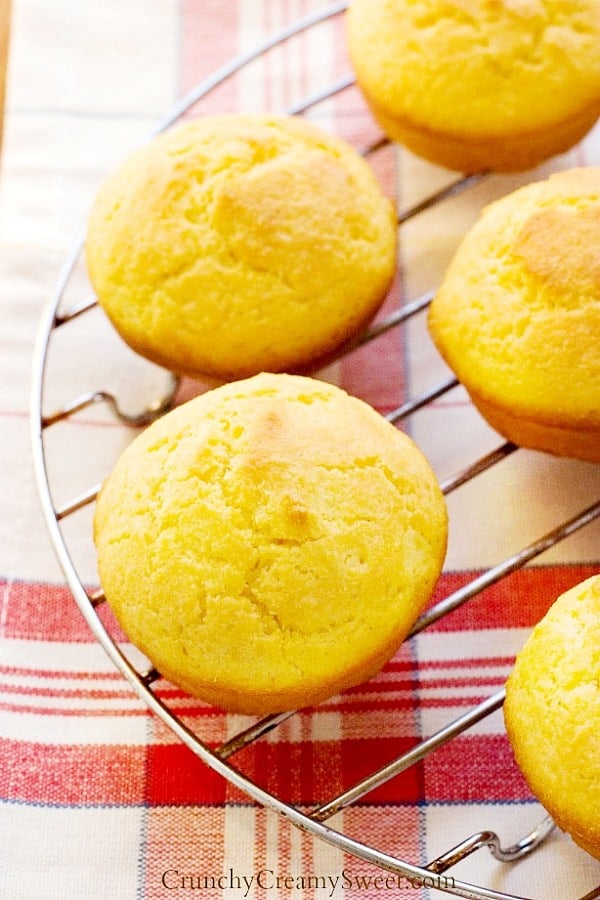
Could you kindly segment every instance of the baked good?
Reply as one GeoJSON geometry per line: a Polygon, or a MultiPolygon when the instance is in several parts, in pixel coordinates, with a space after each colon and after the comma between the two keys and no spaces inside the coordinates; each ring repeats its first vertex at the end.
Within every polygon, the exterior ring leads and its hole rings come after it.
{"type": "Polygon", "coordinates": [[[264,374],[217,387],[166,414],[128,445],[99,494],[94,525],[100,580],[106,596],[125,632],[167,679],[210,703],[237,713],[264,714],[313,704],[373,675],[392,656],[431,594],[445,554],[447,521],[444,499],[429,466],[412,441],[369,406],[333,386],[305,376],[264,374]]]}
{"type": "Polygon", "coordinates": [[[553,817],[560,828],[571,834],[575,842],[595,857],[600,858],[600,575],[583,581],[559,597],[533,631],[519,655],[507,683],[504,710],[507,731],[516,759],[532,791],[553,817]]]}
{"type": "Polygon", "coordinates": [[[600,258],[596,249],[600,221],[600,168],[589,167],[560,172],[541,182],[532,183],[489,205],[462,241],[430,306],[428,323],[433,340],[487,421],[507,439],[526,447],[590,461],[600,461],[600,258]]]}
{"type": "Polygon", "coordinates": [[[376,120],[389,136],[434,163],[464,172],[525,170],[571,147],[585,135],[600,116],[600,5],[594,0],[442,0],[350,0],[347,29],[349,53],[357,81],[376,120]]]}
{"type": "Polygon", "coordinates": [[[225,381],[267,371],[314,371],[367,324],[382,303],[394,274],[397,225],[392,203],[384,196],[371,168],[350,145],[299,118],[258,114],[207,115],[180,125],[134,152],[102,185],[91,211],[85,252],[90,278],[99,302],[127,344],[160,365],[195,378],[225,381]]]}

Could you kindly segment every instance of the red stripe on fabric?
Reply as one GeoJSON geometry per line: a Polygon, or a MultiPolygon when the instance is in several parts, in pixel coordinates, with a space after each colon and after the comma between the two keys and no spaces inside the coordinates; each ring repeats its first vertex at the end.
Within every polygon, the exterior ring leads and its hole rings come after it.
{"type": "Polygon", "coordinates": [[[419,708],[424,709],[459,707],[473,707],[478,705],[488,698],[490,694],[477,694],[479,695],[462,696],[461,695],[435,698],[428,698],[420,697],[418,703],[419,708]]]}
{"type": "Polygon", "coordinates": [[[0,674],[7,675],[15,675],[21,677],[34,677],[42,679],[79,680],[109,680],[122,681],[123,677],[120,672],[111,669],[105,672],[80,671],[39,669],[27,667],[0,665],[0,674]]]}
{"type": "MultiPolygon", "coordinates": [[[[147,803],[154,805],[249,803],[248,797],[228,783],[181,744],[147,747],[57,746],[6,740],[0,742],[0,794],[4,799],[70,805],[147,803]]],[[[465,736],[437,750],[424,761],[369,793],[361,802],[373,804],[415,803],[426,797],[429,802],[505,802],[530,798],[530,792],[514,763],[509,745],[504,735],[465,736]],[[465,768],[470,772],[469,779],[460,777],[465,768]]],[[[319,804],[339,793],[408,750],[415,742],[410,738],[380,739],[325,743],[319,748],[305,742],[295,745],[261,744],[238,755],[241,769],[268,790],[290,803],[319,804]]]]}
{"type": "MultiPolygon", "coordinates": [[[[397,328],[375,339],[377,347],[366,345],[346,355],[340,362],[341,378],[341,386],[351,394],[360,398],[384,414],[400,405],[406,397],[406,386],[404,370],[402,337],[397,328]]],[[[399,303],[399,285],[396,279],[376,321],[379,321],[397,310],[399,303]]]]}
{"type": "Polygon", "coordinates": [[[153,745],[147,748],[147,781],[145,801],[151,805],[210,804],[223,804],[226,798],[227,782],[199,759],[189,748],[182,744],[153,745]]]}
{"type": "MultiPolygon", "coordinates": [[[[297,743],[282,743],[260,742],[246,748],[235,755],[234,766],[247,777],[286,802],[304,805],[314,805],[325,801],[335,792],[343,791],[358,768],[369,761],[362,757],[356,758],[354,742],[348,741],[349,745],[326,741],[315,743],[301,741],[297,743]]],[[[249,803],[248,796],[215,773],[185,746],[176,745],[159,745],[148,748],[148,779],[147,802],[157,805],[178,804],[249,803]]],[[[370,761],[377,758],[377,749],[387,757],[405,743],[394,740],[381,742],[386,746],[384,752],[380,742],[376,742],[376,748],[372,748],[370,742],[360,742],[363,748],[368,745],[370,761]]]]}
{"type": "MultiPolygon", "coordinates": [[[[264,54],[261,59],[264,66],[264,76],[261,81],[265,94],[264,109],[276,112],[281,112],[288,107],[291,101],[289,72],[286,63],[289,51],[279,46],[264,54]]],[[[262,36],[268,36],[276,34],[281,29],[281,23],[278,16],[273,22],[269,13],[273,11],[269,3],[261,4],[263,14],[260,23],[262,36]]],[[[278,10],[285,14],[281,7],[285,4],[277,3],[278,10]]],[[[302,37],[295,39],[302,41],[302,37]]]]}
{"type": "MultiPolygon", "coordinates": [[[[361,398],[384,414],[400,406],[406,398],[406,386],[403,336],[398,328],[393,328],[370,343],[344,357],[340,364],[342,385],[348,392],[361,398]]],[[[366,106],[363,96],[356,87],[350,87],[331,99],[335,110],[335,126],[337,134],[361,152],[381,139],[382,133],[366,106]]],[[[368,162],[375,174],[384,194],[397,206],[397,160],[394,146],[388,145],[367,156],[368,162]]],[[[335,80],[348,75],[352,70],[347,53],[345,37],[345,16],[334,18],[330,24],[335,36],[331,46],[335,80]]],[[[386,299],[375,321],[380,321],[397,310],[402,301],[402,268],[398,265],[396,276],[386,299]]]]}
{"type": "Polygon", "coordinates": [[[421,681],[420,690],[430,689],[428,690],[445,689],[455,687],[480,687],[495,686],[503,684],[506,679],[501,675],[496,676],[480,677],[454,677],[434,679],[429,679],[421,681]]]}
{"type": "MultiPolygon", "coordinates": [[[[419,660],[418,665],[419,671],[425,670],[444,669],[448,668],[452,669],[469,668],[479,669],[483,667],[498,667],[512,664],[513,660],[513,656],[492,656],[488,657],[474,657],[455,659],[431,659],[419,660]]],[[[415,670],[416,664],[413,660],[399,659],[393,659],[384,666],[384,671],[393,672],[398,671],[415,670]]]]}
{"type": "MultiPolygon", "coordinates": [[[[383,811],[378,807],[361,805],[344,810],[344,833],[364,843],[366,840],[372,846],[396,859],[417,861],[423,858],[423,833],[420,808],[413,805],[396,807],[393,811],[383,811]]],[[[344,856],[344,868],[352,875],[355,886],[361,884],[360,888],[348,893],[342,890],[336,900],[342,900],[346,897],[358,900],[423,900],[430,896],[432,900],[442,900],[442,895],[436,898],[436,893],[418,889],[402,878],[398,889],[377,888],[373,886],[373,877],[382,871],[375,869],[371,863],[364,862],[350,854],[344,856]],[[362,883],[357,880],[360,875],[371,879],[362,883]],[[364,884],[371,884],[371,888],[364,888],[364,884]]]]}
{"type": "Polygon", "coordinates": [[[429,802],[505,802],[531,799],[531,793],[515,763],[506,735],[472,735],[459,738],[440,748],[424,761],[424,776],[425,796],[429,802]],[[468,772],[468,778],[464,777],[464,772],[468,772]]]}
{"type": "Polygon", "coordinates": [[[130,698],[125,691],[101,689],[72,689],[56,687],[48,688],[29,685],[19,685],[5,684],[0,682],[0,692],[11,694],[44,697],[85,698],[94,700],[111,699],[122,699],[126,700],[130,698]]]}
{"type": "Polygon", "coordinates": [[[9,712],[23,714],[32,714],[40,716],[71,717],[86,717],[90,718],[101,717],[118,717],[147,716],[151,715],[148,708],[139,708],[117,709],[111,708],[91,709],[83,707],[55,707],[49,706],[45,707],[23,704],[16,704],[1,702],[0,709],[9,712]]]}
{"type": "MultiPolygon", "coordinates": [[[[14,582],[0,581],[0,592],[5,591],[5,619],[2,636],[14,639],[59,642],[92,643],[95,639],[78,608],[70,591],[66,586],[32,582],[14,582]]],[[[126,638],[117,625],[107,604],[103,604],[99,609],[99,616],[116,640],[121,641],[126,638]]]]}
{"type": "MultiPolygon", "coordinates": [[[[183,0],[181,9],[180,62],[179,76],[180,82],[180,93],[184,94],[197,84],[210,76],[238,53],[238,4],[221,3],[221,0],[206,0],[201,5],[193,0],[183,0]]],[[[212,90],[199,106],[197,111],[223,113],[238,110],[236,79],[229,79],[222,85],[212,90]]]]}
{"type": "MultiPolygon", "coordinates": [[[[340,782],[340,773],[336,763],[339,758],[339,748],[336,743],[327,742],[311,743],[302,741],[297,743],[283,743],[260,742],[245,749],[235,756],[235,765],[249,777],[270,792],[290,803],[309,805],[318,803],[324,795],[324,778],[329,774],[330,786],[340,782]]],[[[239,801],[243,795],[233,788],[232,798],[239,801]]]]}
{"type": "Polygon", "coordinates": [[[474,694],[467,696],[453,696],[437,698],[430,698],[421,696],[409,698],[397,697],[386,699],[368,697],[361,701],[333,701],[322,707],[328,711],[336,711],[341,713],[360,712],[367,714],[374,711],[417,711],[424,708],[445,708],[454,706],[459,707],[474,706],[482,702],[489,694],[474,694]]]}
{"type": "MultiPolygon", "coordinates": [[[[269,833],[267,829],[268,816],[265,810],[261,809],[256,812],[254,818],[254,840],[251,852],[254,871],[260,871],[267,867],[267,858],[268,848],[272,845],[270,839],[273,832],[269,833]]],[[[257,900],[267,900],[268,896],[265,890],[260,890],[255,892],[257,900]]],[[[215,898],[215,900],[220,900],[220,898],[215,898]]]]}
{"type": "MultiPolygon", "coordinates": [[[[223,900],[228,894],[221,889],[212,888],[210,879],[229,874],[226,865],[232,865],[231,873],[235,875],[239,864],[235,856],[230,860],[226,855],[225,836],[228,829],[228,813],[220,808],[204,807],[155,808],[144,820],[144,850],[137,895],[145,900],[168,900],[173,897],[188,900],[196,897],[200,900],[223,900]],[[201,885],[190,887],[190,872],[207,876],[208,886],[201,885]],[[187,879],[181,891],[173,887],[175,871],[187,879]]],[[[230,897],[244,900],[244,882],[241,889],[228,892],[230,897]]],[[[240,826],[234,811],[234,820],[239,830],[240,826]]],[[[249,893],[246,900],[250,900],[253,895],[249,893]]],[[[290,896],[289,900],[299,900],[290,896]]]]}
{"type": "MultiPolygon", "coordinates": [[[[431,698],[419,696],[418,700],[414,698],[393,698],[385,701],[371,698],[355,702],[332,702],[326,706],[328,711],[337,711],[341,713],[352,713],[361,712],[366,714],[384,710],[401,712],[427,708],[469,707],[481,703],[488,695],[481,694],[465,696],[454,696],[431,698]]],[[[131,707],[126,709],[110,708],[64,707],[42,706],[0,702],[0,710],[13,713],[61,717],[136,717],[153,715],[149,709],[131,707]]],[[[193,706],[188,707],[182,706],[170,710],[179,717],[191,717],[198,718],[197,708],[193,706]]],[[[221,710],[207,707],[205,716],[226,715],[221,710]]],[[[499,685],[505,683],[500,680],[499,685]]]]}
{"type": "MultiPolygon", "coordinates": [[[[12,675],[26,678],[30,677],[42,680],[105,681],[124,681],[121,673],[113,669],[102,672],[40,669],[10,665],[0,665],[0,675],[12,675]]],[[[513,664],[513,656],[508,657],[476,657],[458,660],[419,660],[419,671],[442,669],[476,669],[508,666],[513,664]]],[[[155,692],[164,700],[188,699],[189,695],[181,689],[170,687],[163,688],[158,687],[155,692]]],[[[386,665],[384,671],[390,673],[416,670],[414,661],[392,661],[386,665]]],[[[404,682],[405,686],[416,687],[416,676],[412,680],[404,682]]],[[[197,713],[202,714],[205,710],[206,706],[199,701],[197,713]]],[[[348,693],[361,691],[360,687],[349,689],[348,693]]],[[[428,685],[436,683],[432,678],[423,683],[428,685]]],[[[59,689],[51,689],[55,695],[59,689]]],[[[7,684],[6,690],[12,690],[7,684]]]]}
{"type": "MultiPolygon", "coordinates": [[[[581,581],[598,573],[598,567],[590,565],[558,565],[528,568],[512,573],[430,627],[431,631],[448,632],[482,630],[493,628],[533,627],[560,594],[581,581]]],[[[473,571],[442,574],[431,602],[436,603],[469,584],[480,572],[473,571]]]]}
{"type": "Polygon", "coordinates": [[[5,739],[0,741],[0,796],[6,800],[78,806],[93,804],[138,805],[144,801],[145,748],[137,746],[51,745],[5,739]]]}
{"type": "MultiPolygon", "coordinates": [[[[415,743],[414,738],[381,738],[368,740],[360,739],[345,739],[342,748],[343,769],[345,786],[350,787],[381,767],[405,753],[415,743]]],[[[367,794],[362,802],[375,803],[415,803],[423,797],[423,776],[422,765],[418,764],[367,794]]]]}
{"type": "MultiPolygon", "coordinates": [[[[36,686],[31,684],[21,685],[0,682],[0,692],[11,694],[22,694],[30,696],[76,698],[83,698],[95,700],[108,699],[115,699],[132,700],[134,696],[124,679],[116,673],[123,685],[125,690],[117,690],[90,688],[69,688],[36,686]]],[[[190,701],[190,695],[180,689],[159,689],[154,692],[162,699],[171,701],[180,700],[190,701]]],[[[212,709],[206,705],[196,700],[197,705],[193,709],[195,715],[205,714],[212,709]]],[[[71,674],[59,673],[53,673],[55,677],[60,677],[67,680],[71,678],[71,674]]],[[[81,673],[80,678],[84,678],[86,673],[81,673]]],[[[39,676],[34,671],[32,675],[39,676]]]]}
{"type": "MultiPolygon", "coordinates": [[[[452,695],[441,697],[430,697],[422,696],[382,698],[369,696],[359,700],[352,700],[342,697],[333,699],[319,707],[320,711],[337,712],[343,714],[361,712],[366,714],[384,710],[400,712],[413,711],[425,708],[467,707],[477,705],[489,696],[489,692],[464,695],[452,695]]],[[[209,706],[199,711],[195,705],[172,707],[172,712],[181,718],[197,719],[202,717],[209,718],[226,715],[222,710],[209,706]]],[[[504,684],[503,678],[489,685],[492,691],[504,684]]],[[[89,713],[85,710],[76,710],[68,714],[85,715],[89,713]]],[[[63,710],[55,709],[46,712],[58,715],[62,714],[63,710]]],[[[39,708],[33,707],[28,711],[37,712],[39,708]]],[[[104,714],[111,715],[112,711],[108,710],[104,714]]],[[[136,715],[143,714],[144,710],[135,713],[136,715]]],[[[94,711],[89,715],[96,715],[94,711]]],[[[121,714],[129,714],[125,711],[121,714]]]]}
{"type": "Polygon", "coordinates": [[[428,678],[420,681],[388,680],[376,680],[360,685],[348,690],[347,695],[362,694],[367,690],[374,695],[402,691],[415,691],[426,689],[465,686],[484,686],[498,684],[504,681],[503,676],[464,676],[462,677],[428,678]]]}
{"type": "MultiPolygon", "coordinates": [[[[447,659],[441,660],[437,659],[419,660],[419,671],[443,669],[476,669],[507,666],[513,663],[515,657],[511,656],[473,657],[459,659],[447,659]]],[[[387,666],[394,667],[393,661],[387,666]]]]}
{"type": "MultiPolygon", "coordinates": [[[[400,329],[393,328],[366,345],[344,356],[340,362],[341,386],[351,394],[359,397],[384,414],[400,406],[406,398],[407,387],[405,374],[404,339],[400,329]]],[[[369,164],[376,176],[383,192],[392,202],[396,202],[396,159],[393,147],[389,146],[368,157],[369,164]]],[[[397,311],[402,301],[402,269],[398,265],[395,276],[384,303],[374,321],[378,323],[397,311]]],[[[365,132],[364,127],[356,134],[345,131],[342,136],[355,147],[364,146],[365,132]]],[[[338,120],[345,130],[356,119],[341,115],[338,120]]]]}

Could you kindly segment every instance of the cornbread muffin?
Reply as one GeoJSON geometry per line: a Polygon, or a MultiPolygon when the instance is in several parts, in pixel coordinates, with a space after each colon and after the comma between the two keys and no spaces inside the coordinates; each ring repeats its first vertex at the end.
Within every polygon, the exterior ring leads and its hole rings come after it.
{"type": "Polygon", "coordinates": [[[86,247],[89,275],[99,301],[121,336],[133,349],[162,366],[193,377],[225,381],[267,371],[308,371],[318,367],[367,324],[383,301],[395,270],[396,220],[391,202],[385,198],[370,167],[348,144],[295,117],[231,114],[201,117],[172,129],[133,153],[102,185],[91,212],[86,247]]]}
{"type": "Polygon", "coordinates": [[[516,444],[562,456],[600,462],[600,257],[597,250],[600,225],[600,168],[580,168],[553,174],[548,180],[528,185],[489,205],[458,248],[430,308],[428,321],[431,335],[444,359],[467,389],[480,412],[497,431],[516,444]]]}
{"type": "Polygon", "coordinates": [[[347,20],[348,48],[357,81],[376,120],[391,138],[400,142],[419,155],[442,166],[466,172],[524,170],[570,148],[584,136],[600,116],[600,4],[593,0],[440,0],[351,0],[347,20]]]}
{"type": "Polygon", "coordinates": [[[414,444],[372,408],[335,387],[298,375],[263,374],[212,389],[163,416],[128,446],[100,492],[94,519],[100,579],[107,599],[126,633],[167,679],[208,702],[237,713],[264,714],[314,704],[373,675],[393,655],[432,592],[446,551],[446,505],[428,464],[414,444]]]}
{"type": "Polygon", "coordinates": [[[516,759],[532,791],[553,817],[560,828],[571,834],[575,842],[595,857],[600,858],[600,575],[581,583],[559,597],[526,642],[508,679],[504,712],[507,731],[516,759]]]}

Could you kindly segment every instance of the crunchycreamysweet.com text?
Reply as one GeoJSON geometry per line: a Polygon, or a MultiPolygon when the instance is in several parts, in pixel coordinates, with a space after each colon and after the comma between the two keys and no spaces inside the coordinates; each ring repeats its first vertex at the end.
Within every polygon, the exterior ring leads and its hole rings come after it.
{"type": "Polygon", "coordinates": [[[335,874],[304,874],[282,873],[266,867],[253,873],[240,873],[231,868],[225,872],[214,874],[186,872],[176,867],[164,869],[161,876],[161,884],[164,889],[173,891],[210,890],[239,891],[240,897],[247,898],[256,891],[272,891],[278,895],[282,892],[290,893],[308,890],[323,892],[321,896],[329,898],[339,897],[346,891],[359,892],[363,890],[388,891],[413,888],[417,889],[428,888],[442,890],[454,887],[454,882],[451,877],[435,874],[428,876],[401,874],[386,872],[371,874],[359,874],[345,868],[335,874]]]}

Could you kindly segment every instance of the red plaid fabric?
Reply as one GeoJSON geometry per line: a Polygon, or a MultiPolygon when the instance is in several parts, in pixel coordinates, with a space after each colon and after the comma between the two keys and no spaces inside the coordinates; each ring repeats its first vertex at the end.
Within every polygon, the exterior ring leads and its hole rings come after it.
{"type": "MultiPolygon", "coordinates": [[[[234,3],[160,0],[90,5],[58,0],[15,0],[2,189],[2,306],[0,404],[3,515],[0,522],[0,895],[8,900],[166,900],[174,897],[235,898],[420,898],[442,896],[443,881],[425,887],[394,876],[298,830],[285,819],[262,808],[204,764],[141,702],[92,637],[64,581],[43,523],[32,476],[28,428],[28,385],[35,329],[72,241],[84,230],[87,211],[100,179],[121,156],[153,130],[182,95],[233,58],[296,20],[327,8],[320,0],[240,0],[234,3]]],[[[530,628],[561,592],[599,570],[597,521],[484,591],[409,641],[374,680],[293,717],[231,758],[232,765],[283,800],[306,810],[325,803],[499,690],[530,628]]],[[[413,864],[424,865],[474,832],[493,828],[507,845],[526,834],[544,815],[516,769],[499,711],[332,818],[331,827],[413,864]]],[[[447,565],[432,602],[439,602],[600,497],[599,467],[519,451],[448,496],[451,528],[447,565]]],[[[187,114],[259,108],[281,112],[348,73],[342,13],[287,42],[225,81],[187,114]]],[[[435,287],[461,235],[487,201],[554,168],[599,162],[600,134],[596,129],[580,147],[531,174],[492,178],[410,220],[401,228],[398,275],[380,319],[435,287]]],[[[429,343],[422,314],[318,373],[388,414],[448,374],[429,343]]],[[[134,406],[161,377],[124,350],[96,311],[61,327],[53,338],[45,388],[47,412],[91,386],[116,386],[134,406]]],[[[557,831],[529,859],[516,865],[500,864],[484,849],[447,874],[512,896],[577,899],[600,883],[600,866],[557,831]]],[[[48,429],[48,458],[57,505],[101,479],[134,432],[98,407],[48,429]]],[[[501,443],[456,389],[403,422],[443,480],[501,443]]],[[[455,178],[395,147],[385,147],[368,156],[385,190],[404,211],[455,178]]],[[[310,118],[364,149],[380,136],[356,89],[348,89],[309,110],[310,118]]],[[[156,692],[210,746],[219,746],[248,722],[205,705],[161,681],[156,692]]],[[[64,535],[85,585],[96,584],[88,507],[65,520],[64,535]]],[[[177,395],[181,402],[204,387],[186,380],[177,395]]],[[[77,271],[69,301],[78,301],[86,279],[77,271]]],[[[115,630],[108,608],[99,615],[115,630]]]]}

